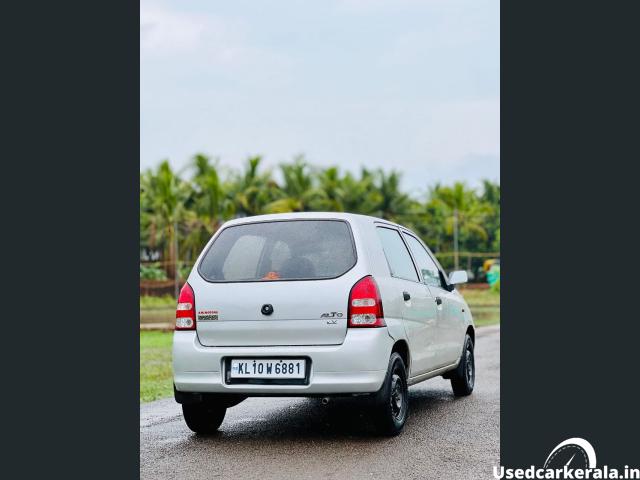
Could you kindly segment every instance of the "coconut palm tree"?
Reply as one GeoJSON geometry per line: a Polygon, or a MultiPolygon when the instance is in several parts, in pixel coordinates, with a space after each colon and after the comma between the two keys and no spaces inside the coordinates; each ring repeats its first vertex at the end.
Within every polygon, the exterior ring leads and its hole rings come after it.
{"type": "Polygon", "coordinates": [[[163,246],[166,261],[165,266],[168,276],[173,278],[176,274],[178,226],[185,216],[186,211],[185,204],[189,196],[190,190],[188,183],[181,180],[172,170],[166,159],[158,166],[156,171],[148,170],[141,175],[141,216],[145,217],[145,225],[148,229],[148,235],[150,243],[163,246]]]}
{"type": "Polygon", "coordinates": [[[246,216],[257,215],[265,212],[265,206],[277,199],[279,192],[279,187],[272,177],[271,171],[259,172],[260,164],[262,160],[260,156],[255,156],[248,159],[243,172],[235,175],[235,177],[229,185],[229,190],[235,204],[235,208],[237,216],[246,216]]]}
{"type": "Polygon", "coordinates": [[[235,213],[235,205],[227,192],[228,188],[220,177],[217,161],[212,162],[210,158],[202,154],[198,154],[193,157],[191,164],[194,172],[191,182],[192,187],[187,205],[187,211],[185,215],[186,236],[183,250],[187,249],[190,253],[191,258],[195,257],[202,247],[218,229],[221,223],[233,217],[235,213]]]}
{"type": "Polygon", "coordinates": [[[401,175],[396,171],[371,170],[364,168],[357,175],[350,172],[342,173],[338,167],[313,168],[301,156],[279,166],[282,182],[278,185],[270,170],[262,169],[261,156],[250,157],[241,171],[225,172],[216,161],[202,154],[194,156],[186,172],[188,180],[182,180],[165,160],[156,168],[142,172],[140,178],[140,208],[141,244],[163,249],[168,277],[175,275],[175,264],[177,260],[176,242],[182,259],[194,258],[223,222],[234,217],[278,212],[327,210],[366,214],[385,218],[413,228],[436,252],[445,253],[452,250],[454,223],[457,218],[460,250],[480,252],[498,251],[500,246],[500,184],[484,181],[480,194],[462,183],[445,186],[437,184],[429,190],[427,197],[418,201],[401,189],[401,175]]]}
{"type": "Polygon", "coordinates": [[[488,248],[494,251],[500,251],[500,193],[501,189],[499,184],[484,179],[483,184],[483,191],[480,200],[487,204],[492,210],[485,220],[485,225],[488,235],[487,244],[488,248]]]}
{"type": "Polygon", "coordinates": [[[427,205],[439,214],[444,220],[444,234],[453,241],[454,226],[457,221],[459,232],[459,244],[469,250],[479,250],[479,244],[485,243],[488,239],[488,234],[485,225],[485,220],[492,210],[487,203],[479,200],[475,192],[467,187],[463,182],[456,182],[452,187],[437,184],[430,189],[430,200],[427,205]]]}
{"type": "Polygon", "coordinates": [[[373,215],[377,214],[378,205],[382,203],[383,199],[375,184],[375,174],[366,168],[362,168],[358,179],[350,173],[346,173],[342,180],[342,204],[345,212],[358,213],[366,215],[373,215]]]}
{"type": "Polygon", "coordinates": [[[340,212],[344,211],[343,197],[345,193],[343,188],[343,184],[338,167],[330,167],[321,169],[316,172],[316,176],[318,183],[317,193],[314,197],[311,203],[312,209],[318,211],[333,211],[340,212]]]}
{"type": "Polygon", "coordinates": [[[382,169],[378,169],[375,175],[376,180],[375,185],[380,197],[377,207],[376,215],[389,220],[401,223],[404,218],[413,214],[415,205],[409,195],[401,191],[400,187],[401,179],[401,174],[394,170],[388,173],[384,172],[382,169]]]}
{"type": "Polygon", "coordinates": [[[316,185],[315,176],[308,164],[301,155],[294,159],[293,163],[281,163],[280,168],[283,180],[283,184],[279,187],[278,198],[266,205],[264,209],[266,213],[282,213],[298,211],[308,211],[313,209],[311,205],[315,198],[322,194],[320,190],[316,185]]]}

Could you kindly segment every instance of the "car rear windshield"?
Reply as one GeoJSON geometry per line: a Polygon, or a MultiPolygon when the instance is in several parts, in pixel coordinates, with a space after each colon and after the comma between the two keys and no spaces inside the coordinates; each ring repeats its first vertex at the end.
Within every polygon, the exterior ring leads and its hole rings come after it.
{"type": "Polygon", "coordinates": [[[258,223],[251,223],[228,227],[220,233],[204,256],[199,266],[199,271],[204,279],[214,282],[271,281],[285,280],[324,279],[338,277],[352,268],[356,262],[356,255],[350,229],[346,222],[337,220],[293,220],[258,223]]]}

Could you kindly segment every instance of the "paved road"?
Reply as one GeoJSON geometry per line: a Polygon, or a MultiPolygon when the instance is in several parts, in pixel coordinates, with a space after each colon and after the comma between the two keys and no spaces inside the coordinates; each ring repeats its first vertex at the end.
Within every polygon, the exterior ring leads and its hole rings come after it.
{"type": "Polygon", "coordinates": [[[499,351],[500,331],[497,326],[478,329],[476,352],[477,376],[475,391],[470,397],[454,399],[449,382],[438,378],[410,387],[410,416],[402,434],[394,438],[379,438],[373,435],[366,412],[362,414],[355,399],[338,399],[323,407],[318,400],[298,398],[251,398],[228,411],[219,434],[212,437],[197,437],[183,423],[179,406],[171,398],[142,405],[140,411],[140,472],[143,479],[179,478],[184,479],[344,479],[348,478],[367,479],[405,478],[428,479],[492,479],[492,465],[499,465],[499,424],[500,402],[499,379],[499,351]]]}

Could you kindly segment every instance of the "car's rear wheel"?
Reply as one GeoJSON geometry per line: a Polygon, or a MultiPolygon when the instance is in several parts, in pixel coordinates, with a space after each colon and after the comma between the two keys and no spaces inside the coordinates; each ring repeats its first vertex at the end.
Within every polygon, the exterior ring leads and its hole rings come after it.
{"type": "Polygon", "coordinates": [[[213,402],[203,402],[192,404],[183,404],[182,407],[184,419],[188,427],[194,432],[200,434],[211,434],[216,432],[222,423],[227,410],[226,406],[213,402]]]}
{"type": "Polygon", "coordinates": [[[465,341],[463,352],[458,366],[451,375],[451,384],[455,396],[466,396],[471,394],[473,390],[475,382],[475,371],[474,346],[473,342],[470,336],[467,333],[465,341]]]}
{"type": "Polygon", "coordinates": [[[377,428],[380,433],[384,435],[393,436],[398,435],[402,430],[408,417],[409,411],[408,389],[406,368],[402,359],[398,353],[393,353],[390,358],[389,366],[385,380],[381,389],[377,394],[376,405],[376,416],[377,428]]]}

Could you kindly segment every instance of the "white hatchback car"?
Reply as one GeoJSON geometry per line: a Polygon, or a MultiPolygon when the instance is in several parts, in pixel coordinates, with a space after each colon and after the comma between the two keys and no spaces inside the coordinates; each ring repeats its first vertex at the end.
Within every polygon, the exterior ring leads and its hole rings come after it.
{"type": "Polygon", "coordinates": [[[392,435],[400,433],[408,416],[408,386],[439,375],[450,379],[455,395],[470,395],[474,385],[474,327],[471,311],[454,286],[467,280],[466,271],[453,272],[449,278],[418,236],[402,226],[377,218],[345,213],[294,213],[241,218],[226,222],[204,248],[179,296],[173,347],[175,398],[181,404],[187,427],[198,433],[212,433],[219,427],[228,408],[251,396],[297,396],[322,397],[359,395],[376,410],[374,417],[381,433],[392,435]]]}

